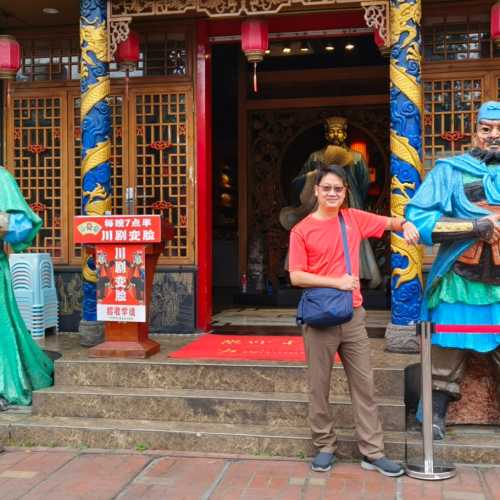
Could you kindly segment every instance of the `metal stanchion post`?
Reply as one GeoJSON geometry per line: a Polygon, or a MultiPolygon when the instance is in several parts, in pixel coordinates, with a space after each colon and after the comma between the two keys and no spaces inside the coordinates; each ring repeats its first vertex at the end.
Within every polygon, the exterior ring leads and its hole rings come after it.
{"type": "Polygon", "coordinates": [[[407,475],[416,479],[429,480],[442,480],[454,477],[456,473],[456,469],[454,465],[448,464],[435,465],[433,457],[433,439],[432,416],[432,377],[431,348],[432,324],[428,320],[417,324],[417,331],[420,335],[421,349],[421,395],[423,410],[423,421],[422,425],[423,441],[424,460],[423,464],[407,464],[406,469],[407,475]]]}

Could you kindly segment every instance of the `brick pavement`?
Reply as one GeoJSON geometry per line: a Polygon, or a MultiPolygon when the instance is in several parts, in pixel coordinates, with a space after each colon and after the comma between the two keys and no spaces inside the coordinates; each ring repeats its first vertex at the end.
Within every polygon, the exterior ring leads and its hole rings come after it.
{"type": "Polygon", "coordinates": [[[0,499],[60,500],[83,499],[112,499],[235,500],[265,500],[269,499],[298,500],[359,499],[434,500],[500,500],[500,465],[496,467],[459,466],[455,479],[441,482],[424,482],[405,477],[394,479],[385,477],[376,472],[363,471],[357,463],[339,463],[328,473],[315,473],[310,470],[308,462],[299,460],[261,459],[246,457],[212,455],[208,456],[148,451],[142,453],[121,451],[49,449],[9,449],[0,455],[0,499]]]}

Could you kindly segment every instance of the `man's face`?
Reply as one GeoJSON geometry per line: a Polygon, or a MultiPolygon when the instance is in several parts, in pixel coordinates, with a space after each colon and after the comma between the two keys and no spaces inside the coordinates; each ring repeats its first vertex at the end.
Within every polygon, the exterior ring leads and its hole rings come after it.
{"type": "Polygon", "coordinates": [[[500,120],[481,120],[478,126],[477,133],[477,146],[482,150],[494,153],[500,152],[500,120]]]}
{"type": "Polygon", "coordinates": [[[329,127],[328,128],[325,135],[326,139],[329,144],[338,145],[343,145],[347,138],[347,134],[344,128],[338,125],[334,125],[329,127]]]}
{"type": "Polygon", "coordinates": [[[344,202],[347,191],[341,178],[334,174],[329,173],[322,178],[319,185],[315,185],[315,194],[316,194],[319,206],[330,209],[335,208],[340,208],[344,202]]]}

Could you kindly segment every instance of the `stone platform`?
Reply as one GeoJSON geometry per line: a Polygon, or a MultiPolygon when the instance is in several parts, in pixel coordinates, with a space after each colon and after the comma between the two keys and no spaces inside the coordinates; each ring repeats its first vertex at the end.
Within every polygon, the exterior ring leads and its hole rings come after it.
{"type": "MultiPolygon", "coordinates": [[[[0,443],[12,445],[135,449],[139,447],[163,450],[233,453],[289,457],[309,456],[312,452],[307,417],[307,394],[305,365],[295,363],[257,362],[181,361],[168,358],[168,354],[195,339],[194,335],[154,336],[161,345],[161,352],[146,360],[89,359],[85,348],[79,347],[77,335],[62,334],[47,339],[44,348],[64,354],[56,361],[55,387],[35,392],[32,410],[10,410],[0,414],[0,443]]],[[[418,356],[383,352],[384,339],[370,339],[377,397],[383,421],[387,454],[402,461],[421,454],[421,440],[418,433],[407,430],[405,403],[405,366],[418,362],[418,356]]],[[[449,439],[436,445],[437,455],[450,461],[466,463],[500,463],[500,429],[467,429],[467,432],[451,430],[449,439]]],[[[339,440],[339,457],[346,459],[358,458],[348,386],[342,366],[335,365],[332,377],[331,405],[336,418],[339,440]]]]}

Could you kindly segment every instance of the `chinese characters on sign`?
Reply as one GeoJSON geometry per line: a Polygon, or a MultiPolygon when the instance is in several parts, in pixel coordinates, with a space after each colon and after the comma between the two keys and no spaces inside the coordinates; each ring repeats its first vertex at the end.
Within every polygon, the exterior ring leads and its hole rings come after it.
{"type": "Polygon", "coordinates": [[[145,247],[140,245],[97,245],[96,250],[97,296],[97,320],[102,321],[145,322],[146,318],[145,273],[145,247]]]}
{"type": "Polygon", "coordinates": [[[136,215],[132,216],[80,216],[75,218],[75,242],[80,243],[96,244],[100,243],[104,244],[109,243],[156,243],[161,241],[161,217],[158,215],[147,216],[136,215]]]}

